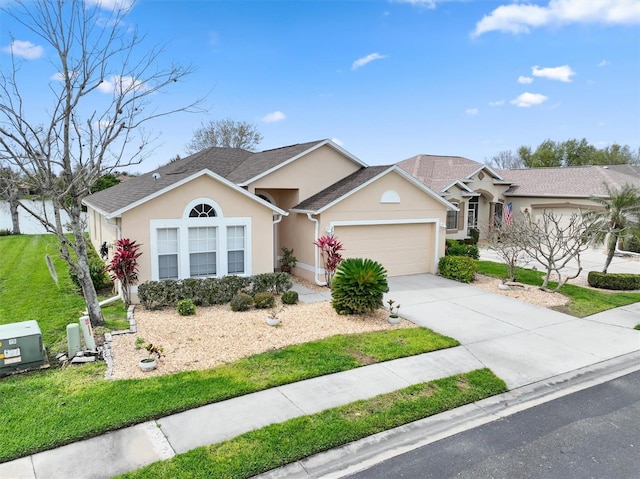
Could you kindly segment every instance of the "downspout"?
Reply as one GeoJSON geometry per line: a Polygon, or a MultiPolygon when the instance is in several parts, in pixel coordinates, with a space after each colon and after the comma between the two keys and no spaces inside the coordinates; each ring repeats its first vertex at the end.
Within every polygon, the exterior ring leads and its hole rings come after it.
{"type": "MultiPolygon", "coordinates": [[[[117,219],[115,223],[111,223],[111,219],[104,218],[106,219],[106,224],[111,227],[113,227],[116,231],[116,240],[122,239],[121,238],[121,229],[119,225],[117,223],[117,219]]],[[[118,289],[117,287],[118,294],[116,297],[110,298],[104,303],[111,302],[116,300],[116,298],[121,299],[123,299],[122,288],[122,286],[118,280],[118,289]]],[[[102,302],[100,305],[102,306],[102,302]]]]}
{"type": "MultiPolygon", "coordinates": [[[[281,222],[284,216],[280,214],[276,214],[277,218],[278,219],[274,219],[272,223],[273,227],[272,234],[274,241],[276,238],[276,230],[277,232],[275,225],[281,222]]],[[[274,263],[273,267],[275,272],[276,263],[277,265],[279,257],[277,250],[277,244],[273,244],[274,252],[274,263]]]]}
{"type": "MultiPolygon", "coordinates": [[[[318,246],[314,245],[314,280],[317,285],[321,286],[325,286],[327,285],[326,281],[322,281],[318,280],[317,276],[319,267],[319,255],[318,250],[319,250],[318,246]]],[[[309,220],[315,223],[314,242],[318,239],[319,231],[319,220],[312,218],[312,213],[306,213],[309,220]]]]}

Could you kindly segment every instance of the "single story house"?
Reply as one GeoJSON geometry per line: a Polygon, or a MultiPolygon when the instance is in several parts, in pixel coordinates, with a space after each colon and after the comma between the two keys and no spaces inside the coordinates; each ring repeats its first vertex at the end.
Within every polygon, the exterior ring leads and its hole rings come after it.
{"type": "Polygon", "coordinates": [[[210,148],[89,196],[84,201],[88,211],[90,240],[98,250],[103,243],[112,246],[119,237],[135,240],[142,245],[139,266],[139,281],[266,273],[277,270],[281,247],[292,248],[298,260],[294,273],[322,285],[324,276],[321,259],[314,240],[331,232],[344,244],[344,257],[367,257],[378,261],[393,275],[427,272],[436,273],[438,258],[444,254],[446,217],[459,211],[447,199],[396,165],[370,167],[329,139],[257,152],[231,148],[210,148]]]}
{"type": "Polygon", "coordinates": [[[453,156],[418,155],[396,164],[415,177],[456,207],[458,211],[448,210],[446,222],[446,237],[462,239],[470,236],[471,229],[476,228],[480,231],[480,238],[484,237],[490,226],[501,220],[505,207],[510,207],[512,212],[527,212],[534,218],[539,217],[546,209],[567,218],[572,214],[599,206],[589,198],[593,196],[607,197],[606,184],[616,189],[628,184],[640,187],[640,167],[629,165],[596,165],[572,167],[496,170],[487,165],[463,157],[453,156]]]}

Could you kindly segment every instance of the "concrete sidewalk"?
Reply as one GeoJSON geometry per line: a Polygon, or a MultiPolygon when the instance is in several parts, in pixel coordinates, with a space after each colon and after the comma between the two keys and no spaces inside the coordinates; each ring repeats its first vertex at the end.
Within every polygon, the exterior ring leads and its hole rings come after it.
{"type": "MultiPolygon", "coordinates": [[[[105,478],[114,476],[201,446],[221,441],[260,427],[402,388],[406,386],[484,367],[488,367],[505,381],[514,394],[523,388],[542,383],[623,357],[636,357],[640,348],[640,332],[632,329],[640,320],[640,303],[583,319],[579,319],[435,276],[424,274],[389,279],[391,296],[402,305],[402,316],[416,323],[457,339],[462,343],[459,347],[373,365],[291,384],[213,404],[124,429],[0,465],[0,476],[15,478],[105,478]]],[[[289,477],[274,470],[271,477],[289,477]]]]}

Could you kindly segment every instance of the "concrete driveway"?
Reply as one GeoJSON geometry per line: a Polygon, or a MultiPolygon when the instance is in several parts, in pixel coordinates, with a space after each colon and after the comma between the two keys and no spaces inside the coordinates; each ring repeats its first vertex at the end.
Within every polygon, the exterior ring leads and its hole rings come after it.
{"type": "Polygon", "coordinates": [[[640,332],[632,329],[634,325],[640,323],[640,303],[581,319],[430,274],[422,274],[390,278],[388,296],[402,305],[400,312],[402,316],[417,324],[457,339],[468,354],[478,360],[506,382],[510,389],[515,388],[640,350],[640,332]]]}

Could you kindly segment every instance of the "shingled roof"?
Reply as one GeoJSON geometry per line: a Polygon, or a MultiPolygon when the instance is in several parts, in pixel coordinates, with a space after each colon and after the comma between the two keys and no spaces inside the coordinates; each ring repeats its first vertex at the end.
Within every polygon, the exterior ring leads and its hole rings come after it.
{"type": "Polygon", "coordinates": [[[626,184],[640,187],[640,168],[629,165],[612,165],[602,166],[591,165],[575,167],[559,167],[501,170],[501,174],[509,181],[514,184],[505,192],[505,196],[575,197],[589,197],[593,195],[606,197],[608,195],[605,183],[611,187],[619,189],[626,184]]]}
{"type": "Polygon", "coordinates": [[[293,211],[316,212],[324,208],[337,200],[350,193],[385,171],[393,167],[386,164],[386,166],[374,166],[362,168],[305,200],[292,208],[293,211]]]}
{"type": "Polygon", "coordinates": [[[212,147],[180,160],[170,163],[155,170],[91,195],[84,199],[85,204],[108,216],[157,194],[204,170],[208,170],[234,184],[243,186],[251,180],[291,161],[304,153],[326,144],[339,148],[328,140],[317,141],[299,144],[258,152],[252,152],[237,148],[212,147]]]}
{"type": "Polygon", "coordinates": [[[449,209],[456,210],[456,208],[415,178],[400,168],[396,165],[384,165],[382,166],[376,166],[364,167],[330,186],[311,197],[304,200],[300,203],[292,208],[291,211],[298,212],[318,214],[335,203],[354,193],[372,181],[389,173],[394,171],[401,175],[431,196],[442,203],[449,209]]]}
{"type": "Polygon", "coordinates": [[[408,159],[401,161],[397,165],[421,181],[435,191],[442,193],[450,186],[457,181],[463,182],[468,179],[479,170],[485,168],[495,179],[502,180],[499,174],[487,166],[472,160],[458,156],[450,156],[428,155],[420,154],[408,159]]]}

